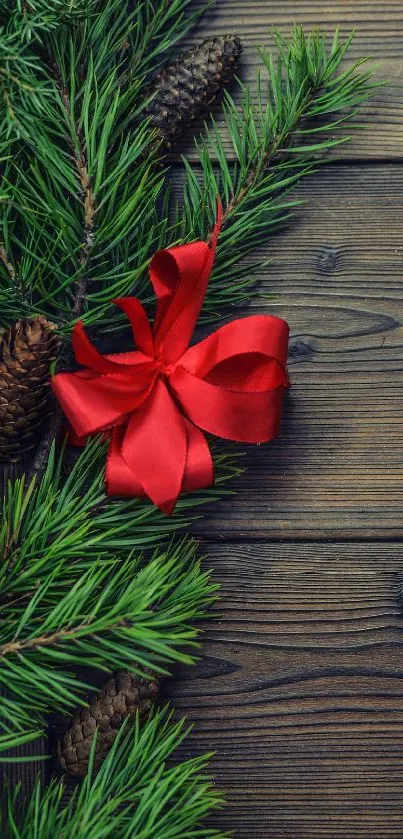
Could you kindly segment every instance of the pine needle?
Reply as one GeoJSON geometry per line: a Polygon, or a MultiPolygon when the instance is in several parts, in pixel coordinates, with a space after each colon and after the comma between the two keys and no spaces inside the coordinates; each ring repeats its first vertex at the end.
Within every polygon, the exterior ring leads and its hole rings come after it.
{"type": "Polygon", "coordinates": [[[205,135],[196,144],[199,159],[196,167],[184,158],[185,176],[183,199],[178,208],[176,220],[183,219],[180,229],[181,239],[206,238],[214,223],[217,195],[221,196],[224,207],[223,229],[220,235],[216,260],[203,311],[206,319],[216,319],[221,311],[228,315],[229,308],[247,302],[256,289],[256,276],[264,262],[245,263],[244,259],[272,236],[274,232],[294,215],[301,200],[291,197],[302,179],[330,160],[329,153],[352,138],[344,133],[345,126],[354,119],[360,107],[380,86],[372,80],[372,71],[365,68],[366,60],[362,59],[341,71],[340,66],[351,46],[353,33],[342,43],[337,32],[331,40],[317,31],[306,36],[301,27],[296,27],[288,39],[274,31],[274,50],[259,49],[262,67],[258,72],[254,95],[240,83],[240,102],[225,91],[224,98],[224,123],[231,151],[224,145],[222,134],[215,119],[206,124],[205,135]]]}
{"type": "Polygon", "coordinates": [[[44,790],[38,781],[30,799],[24,808],[18,807],[19,791],[9,792],[3,812],[3,825],[0,821],[2,839],[109,839],[133,839],[206,839],[229,839],[227,834],[202,826],[202,821],[209,812],[223,806],[223,800],[205,773],[210,754],[180,762],[172,761],[172,756],[187,734],[183,720],[173,723],[171,711],[167,708],[158,711],[140,727],[138,721],[125,723],[96,776],[88,775],[81,786],[76,788],[68,804],[62,804],[64,788],[63,781],[53,780],[44,790]]]}
{"type": "MultiPolygon", "coordinates": [[[[328,160],[330,150],[349,139],[342,129],[377,87],[361,61],[341,71],[353,37],[342,43],[336,33],[331,43],[318,32],[307,36],[297,27],[288,40],[274,32],[275,50],[260,49],[261,66],[254,95],[240,84],[240,102],[224,95],[224,116],[234,162],[229,162],[218,125],[212,119],[197,146],[200,169],[185,161],[184,198],[170,224],[167,220],[166,171],[156,166],[159,145],[142,114],[142,96],[149,73],[193,21],[184,15],[190,0],[126,6],[118,0],[110,0],[95,14],[92,5],[84,18],[80,1],[72,10],[79,20],[48,29],[45,44],[32,37],[28,51],[19,28],[0,35],[0,82],[3,86],[3,145],[4,169],[0,202],[0,310],[3,323],[37,312],[57,321],[66,334],[79,315],[99,331],[115,330],[123,325],[122,315],[110,305],[113,298],[134,292],[147,304],[152,298],[146,272],[150,258],[159,247],[208,236],[214,221],[217,194],[221,194],[225,207],[225,218],[212,279],[204,307],[204,317],[215,318],[249,299],[263,260],[247,266],[244,259],[292,215],[300,202],[291,196],[300,180],[328,160]]],[[[37,14],[45,14],[42,0],[37,5],[37,14]]]]}
{"type": "Polygon", "coordinates": [[[193,662],[199,629],[192,622],[204,616],[206,609],[216,598],[217,588],[195,554],[195,544],[188,540],[170,541],[171,534],[193,519],[195,507],[224,493],[223,479],[237,471],[233,455],[222,453],[215,461],[221,481],[216,488],[183,497],[180,502],[181,512],[169,519],[144,499],[107,499],[103,484],[105,444],[94,439],[85,449],[67,478],[62,473],[63,451],[57,457],[53,446],[47,468],[39,484],[34,480],[27,486],[23,477],[7,487],[0,530],[0,603],[2,618],[0,625],[0,687],[7,691],[7,698],[0,696],[0,752],[10,747],[10,737],[25,742],[42,729],[45,714],[56,709],[66,712],[82,700],[90,686],[75,678],[75,667],[108,671],[126,667],[140,673],[146,668],[165,675],[174,662],[193,662]],[[21,710],[26,707],[30,709],[29,716],[21,710]]]}

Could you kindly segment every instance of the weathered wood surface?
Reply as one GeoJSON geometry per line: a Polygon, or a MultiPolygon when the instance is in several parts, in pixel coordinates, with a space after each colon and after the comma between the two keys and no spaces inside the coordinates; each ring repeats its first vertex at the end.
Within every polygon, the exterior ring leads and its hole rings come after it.
{"type": "Polygon", "coordinates": [[[217,751],[213,766],[216,779],[227,795],[228,807],[211,821],[216,827],[235,830],[235,835],[252,839],[298,839],[316,837],[381,839],[403,835],[402,721],[403,629],[399,598],[399,571],[403,566],[403,546],[396,544],[237,544],[220,546],[207,543],[208,559],[222,585],[221,616],[207,626],[201,664],[183,672],[167,687],[167,694],[196,727],[182,754],[195,754],[212,749],[217,751]]]}
{"type": "MultiPolygon", "coordinates": [[[[287,35],[295,24],[301,24],[307,30],[316,28],[330,35],[338,28],[341,35],[345,36],[355,29],[356,36],[349,55],[351,62],[368,55],[376,69],[379,80],[388,81],[387,87],[378,92],[370,103],[364,107],[358,120],[366,129],[356,137],[353,144],[339,150],[339,154],[346,158],[376,158],[381,159],[402,157],[403,131],[403,4],[398,0],[308,0],[280,0],[217,0],[215,6],[208,11],[200,27],[191,34],[187,41],[189,46],[205,34],[233,32],[241,36],[244,44],[244,57],[241,75],[244,81],[253,84],[257,69],[261,64],[256,47],[270,44],[269,30],[274,27],[287,35]]],[[[195,4],[204,5],[204,0],[198,0],[195,4]]]]}
{"type": "Polygon", "coordinates": [[[308,202],[290,228],[271,240],[264,253],[273,260],[262,282],[262,294],[274,293],[277,299],[264,301],[258,310],[284,315],[291,327],[289,367],[292,387],[287,396],[281,437],[272,444],[248,449],[245,475],[236,481],[237,496],[215,505],[199,526],[199,532],[225,539],[386,538],[403,536],[402,502],[403,498],[403,299],[403,166],[336,166],[305,182],[298,193],[308,202]]]}
{"type": "Polygon", "coordinates": [[[272,445],[248,450],[246,474],[237,481],[237,495],[214,506],[198,528],[208,559],[222,583],[221,618],[207,624],[202,660],[197,667],[177,675],[166,692],[196,726],[183,754],[217,750],[213,766],[217,782],[227,792],[228,806],[211,824],[250,839],[379,839],[403,836],[403,746],[402,735],[403,621],[401,607],[403,460],[403,330],[403,148],[402,77],[403,5],[395,0],[256,2],[252,0],[221,0],[205,18],[202,33],[236,31],[245,42],[244,80],[252,80],[256,70],[254,47],[263,42],[270,24],[287,33],[294,22],[331,31],[338,25],[342,33],[357,28],[352,57],[368,54],[379,63],[378,75],[391,81],[364,110],[362,119],[369,127],[340,152],[346,161],[302,184],[299,194],[309,202],[289,228],[271,241],[265,253],[273,259],[261,287],[278,298],[262,302],[258,310],[282,314],[291,324],[290,372],[293,386],[288,396],[281,438],[272,445]]]}

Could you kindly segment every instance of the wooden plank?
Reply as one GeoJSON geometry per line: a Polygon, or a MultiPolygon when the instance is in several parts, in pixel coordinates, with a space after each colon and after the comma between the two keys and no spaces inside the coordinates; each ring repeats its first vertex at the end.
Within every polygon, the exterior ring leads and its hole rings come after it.
{"type": "Polygon", "coordinates": [[[284,316],[291,325],[289,369],[293,386],[287,395],[281,436],[274,443],[247,449],[246,472],[234,485],[238,494],[212,506],[197,531],[228,539],[381,538],[402,537],[403,463],[402,439],[403,407],[403,246],[403,166],[335,166],[301,185],[300,196],[308,202],[289,229],[271,240],[263,253],[273,261],[262,281],[262,293],[277,296],[251,308],[284,316]]]}
{"type": "MultiPolygon", "coordinates": [[[[257,54],[256,46],[269,44],[268,32],[271,27],[278,28],[283,34],[288,34],[295,23],[303,25],[306,31],[317,28],[331,35],[337,27],[343,36],[356,29],[356,37],[350,53],[351,62],[363,56],[369,56],[377,68],[377,78],[388,82],[388,86],[377,93],[374,99],[364,107],[358,122],[367,127],[367,131],[359,133],[353,144],[339,150],[338,154],[346,158],[401,158],[403,135],[403,109],[401,87],[403,44],[403,4],[398,0],[342,0],[338,1],[304,0],[296,4],[294,0],[282,0],[281,4],[275,0],[217,0],[215,6],[207,13],[199,26],[186,41],[189,46],[205,35],[235,32],[242,38],[244,45],[244,55],[241,74],[244,81],[253,83],[260,60],[257,54]]],[[[205,0],[196,0],[194,6],[201,5],[205,0]]]]}
{"type": "Polygon", "coordinates": [[[202,662],[178,672],[165,691],[180,713],[186,713],[195,727],[180,756],[218,750],[212,766],[217,783],[227,793],[227,807],[213,818],[212,825],[252,839],[302,839],[361,836],[370,839],[400,836],[403,822],[402,725],[403,632],[398,573],[403,567],[403,545],[384,544],[334,545],[207,544],[208,565],[214,567],[222,585],[221,616],[205,627],[202,662]]]}

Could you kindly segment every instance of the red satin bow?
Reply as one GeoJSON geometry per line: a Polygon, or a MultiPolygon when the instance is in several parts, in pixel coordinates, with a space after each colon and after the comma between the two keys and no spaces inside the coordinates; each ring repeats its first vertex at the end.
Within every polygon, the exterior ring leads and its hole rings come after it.
{"type": "Polygon", "coordinates": [[[73,330],[73,344],[76,360],[87,368],[78,372],[57,374],[52,381],[54,391],[76,434],[81,437],[112,428],[106,473],[107,493],[111,495],[147,496],[167,514],[172,512],[180,493],[210,486],[214,479],[212,458],[202,429],[220,437],[255,444],[273,439],[278,432],[283,392],[287,385],[286,364],[288,336],[288,325],[277,317],[256,315],[228,323],[196,345],[188,347],[202,305],[214,260],[222,213],[219,206],[217,222],[210,244],[201,241],[156,252],[150,266],[150,277],[157,299],[156,317],[152,329],[145,311],[137,299],[128,297],[114,300],[130,318],[137,351],[102,356],[89,340],[80,322],[73,330]]]}

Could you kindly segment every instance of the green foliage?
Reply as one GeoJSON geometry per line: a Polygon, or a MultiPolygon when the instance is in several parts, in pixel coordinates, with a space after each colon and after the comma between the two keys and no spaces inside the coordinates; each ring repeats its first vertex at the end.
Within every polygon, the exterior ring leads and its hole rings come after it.
{"type": "Polygon", "coordinates": [[[183,201],[177,215],[183,217],[181,236],[185,238],[206,237],[214,222],[217,195],[221,195],[224,207],[224,223],[204,312],[210,316],[221,309],[247,301],[250,297],[251,275],[262,267],[262,262],[246,265],[242,260],[272,235],[274,229],[288,220],[300,202],[289,196],[302,178],[329,160],[329,150],[349,140],[339,129],[355,115],[361,104],[380,86],[371,80],[371,70],[362,70],[363,59],[340,71],[340,66],[350,47],[353,34],[342,44],[337,32],[329,46],[326,38],[317,32],[306,36],[300,27],[296,27],[287,39],[274,32],[275,51],[259,50],[263,68],[258,74],[255,92],[241,85],[240,101],[235,101],[227,91],[224,95],[225,136],[229,139],[229,150],[215,119],[206,124],[206,136],[197,143],[201,173],[184,158],[185,178],[183,201]]]}
{"type": "MultiPolygon", "coordinates": [[[[148,502],[138,499],[112,500],[105,497],[102,469],[105,457],[105,445],[94,441],[86,449],[67,478],[61,475],[62,456],[56,458],[53,450],[42,481],[26,486],[24,478],[9,486],[3,505],[3,515],[0,530],[0,601],[2,617],[0,625],[0,687],[7,690],[7,698],[0,696],[0,751],[10,748],[10,739],[21,744],[41,729],[44,714],[52,710],[71,711],[90,687],[75,678],[74,668],[85,667],[108,671],[122,666],[140,671],[146,667],[161,675],[174,662],[192,662],[190,651],[199,632],[190,622],[201,616],[215,597],[216,588],[195,557],[195,546],[189,541],[167,542],[167,536],[190,518],[194,505],[221,495],[223,488],[183,497],[180,504],[184,514],[168,520],[148,502]],[[157,543],[159,548],[143,553],[157,543]]],[[[233,472],[232,457],[221,457],[221,480],[233,472]]]]}
{"type": "Polygon", "coordinates": [[[173,724],[169,711],[165,709],[158,712],[139,728],[138,722],[126,724],[121,730],[99,772],[94,777],[90,772],[80,788],[76,788],[68,804],[62,804],[64,787],[61,781],[53,780],[46,789],[42,789],[38,780],[28,806],[18,809],[18,790],[9,794],[3,812],[3,822],[0,826],[2,839],[106,839],[132,839],[134,835],[138,839],[226,839],[226,835],[216,830],[202,827],[201,821],[213,809],[222,806],[222,798],[215,790],[205,772],[209,755],[172,764],[171,757],[187,735],[183,720],[173,724]]]}
{"type": "Polygon", "coordinates": [[[359,65],[339,70],[352,40],[340,43],[337,32],[330,47],[319,33],[307,37],[297,28],[288,40],[276,35],[276,53],[260,50],[263,72],[258,75],[255,96],[240,84],[240,103],[226,94],[224,104],[226,128],[235,163],[228,163],[224,142],[214,119],[206,128],[206,137],[197,144],[201,170],[185,160],[185,192],[174,219],[168,224],[165,171],[156,165],[159,146],[142,113],[148,75],[193,20],[184,15],[189,0],[128,6],[120,0],[109,0],[68,26],[66,22],[48,31],[43,44],[35,37],[28,52],[22,40],[15,47],[6,39],[18,39],[22,33],[14,30],[0,38],[0,81],[3,85],[4,169],[1,194],[0,309],[3,323],[37,311],[57,321],[66,333],[79,315],[100,331],[117,329],[123,322],[121,313],[109,307],[112,298],[134,292],[150,303],[147,268],[151,254],[162,245],[207,236],[213,223],[217,193],[225,203],[225,222],[204,310],[209,318],[249,298],[254,274],[263,264],[246,265],[243,259],[291,215],[298,201],[289,198],[298,181],[326,159],[327,151],[349,138],[334,134],[376,87],[359,65]],[[7,55],[15,52],[20,69],[15,81],[7,55]]]}
{"type": "Polygon", "coordinates": [[[100,550],[117,552],[152,547],[195,519],[196,508],[231,491],[221,484],[240,472],[236,463],[239,458],[232,451],[231,447],[215,455],[216,486],[190,494],[183,495],[178,502],[176,514],[168,518],[145,499],[135,498],[114,499],[105,495],[104,472],[107,444],[94,440],[86,446],[68,476],[61,475],[63,453],[51,452],[46,471],[38,486],[34,481],[26,487],[24,477],[9,487],[3,502],[3,523],[0,532],[0,554],[1,558],[0,587],[5,593],[7,584],[13,585],[20,580],[23,567],[33,568],[32,562],[44,556],[58,560],[69,554],[80,555],[84,553],[91,560],[100,550]]]}
{"type": "MultiPolygon", "coordinates": [[[[32,37],[28,48],[21,26],[17,28],[15,15],[0,37],[0,133],[3,155],[3,173],[0,197],[1,216],[0,317],[3,323],[34,312],[46,314],[68,329],[83,308],[87,322],[101,324],[113,297],[128,293],[138,284],[150,254],[164,241],[165,220],[159,221],[155,207],[164,182],[164,173],[155,165],[159,147],[141,114],[146,83],[151,72],[194,21],[195,15],[184,15],[191,0],[165,0],[157,5],[147,2],[140,4],[111,0],[98,4],[81,2],[77,12],[88,6],[87,14],[48,29],[46,38],[32,37]]],[[[109,314],[108,329],[114,323],[109,314]]]]}

